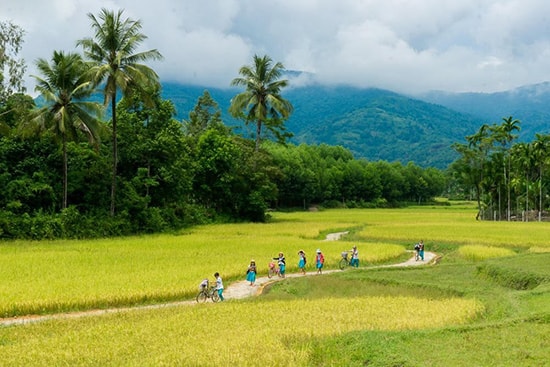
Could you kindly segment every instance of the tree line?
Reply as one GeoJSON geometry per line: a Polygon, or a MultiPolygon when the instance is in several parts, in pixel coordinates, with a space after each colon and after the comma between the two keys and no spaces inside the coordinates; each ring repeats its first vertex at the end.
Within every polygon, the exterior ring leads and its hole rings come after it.
{"type": "Polygon", "coordinates": [[[354,159],[350,151],[342,147],[282,144],[265,140],[257,152],[255,141],[236,134],[222,122],[220,109],[206,90],[187,119],[181,122],[174,119],[173,102],[161,99],[159,91],[151,95],[156,105],[148,108],[138,95],[124,97],[116,106],[118,119],[118,161],[116,215],[110,215],[110,176],[112,160],[111,143],[107,138],[94,147],[84,138],[67,141],[65,150],[61,148],[59,138],[54,132],[25,136],[16,133],[19,124],[28,120],[33,111],[34,102],[29,96],[13,95],[4,109],[17,99],[18,108],[3,116],[3,122],[13,128],[0,139],[0,181],[4,189],[0,198],[0,238],[76,238],[147,233],[178,229],[189,225],[219,221],[266,221],[270,208],[290,208],[307,209],[311,206],[384,207],[399,205],[405,201],[424,202],[445,190],[445,174],[437,169],[423,169],[411,163],[404,166],[399,163],[375,162],[354,159]],[[66,183],[67,207],[63,208],[64,178],[64,153],[67,157],[66,183]]]}
{"type": "Polygon", "coordinates": [[[550,163],[550,135],[540,134],[535,134],[535,139],[530,142],[517,142],[518,134],[521,128],[521,121],[510,116],[502,119],[500,124],[483,124],[477,132],[466,137],[466,143],[457,143],[453,146],[460,156],[451,166],[449,171],[458,188],[466,196],[476,200],[478,207],[477,219],[496,220],[520,220],[524,221],[535,220],[543,221],[543,215],[547,208],[548,198],[547,186],[550,179],[547,169],[550,163]]]}

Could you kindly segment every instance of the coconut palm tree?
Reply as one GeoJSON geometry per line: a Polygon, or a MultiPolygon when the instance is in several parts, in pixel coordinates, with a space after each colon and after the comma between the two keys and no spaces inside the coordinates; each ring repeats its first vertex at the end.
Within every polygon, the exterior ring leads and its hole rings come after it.
{"type": "Polygon", "coordinates": [[[95,33],[94,38],[85,38],[77,41],[77,45],[83,47],[85,56],[92,62],[92,76],[96,85],[104,83],[103,91],[106,105],[110,105],[112,116],[112,144],[113,154],[111,194],[111,215],[115,214],[115,205],[118,156],[117,145],[117,130],[116,109],[117,93],[119,89],[124,96],[136,91],[141,92],[143,99],[148,97],[144,91],[158,89],[159,81],[158,75],[149,67],[140,63],[149,60],[162,60],[162,55],[155,49],[142,52],[135,52],[140,43],[148,38],[141,33],[142,23],[138,20],[133,20],[129,18],[123,19],[123,10],[113,12],[103,8],[97,17],[92,14],[87,14],[91,21],[91,26],[95,33]]]}
{"type": "Polygon", "coordinates": [[[67,206],[68,169],[67,146],[67,140],[76,140],[79,132],[87,136],[89,142],[97,146],[103,126],[98,118],[103,110],[101,104],[85,100],[92,92],[92,84],[86,73],[87,67],[81,56],[75,53],[66,53],[54,51],[51,63],[44,59],[38,59],[36,63],[37,68],[42,76],[34,76],[37,82],[35,89],[43,98],[45,102],[44,106],[39,109],[32,121],[39,130],[48,130],[61,139],[63,163],[63,198],[62,207],[64,210],[67,206]]]}
{"type": "Polygon", "coordinates": [[[262,129],[262,125],[274,129],[284,129],[281,122],[288,118],[293,111],[293,107],[291,103],[280,95],[281,89],[288,85],[288,81],[280,78],[285,67],[279,62],[274,64],[271,58],[266,55],[262,57],[255,55],[253,59],[254,64],[251,66],[244,66],[240,68],[239,73],[241,76],[232,80],[231,86],[243,86],[247,89],[233,98],[230,107],[230,113],[236,117],[244,117],[246,124],[253,122],[256,124],[256,140],[255,151],[259,150],[262,129]]]}

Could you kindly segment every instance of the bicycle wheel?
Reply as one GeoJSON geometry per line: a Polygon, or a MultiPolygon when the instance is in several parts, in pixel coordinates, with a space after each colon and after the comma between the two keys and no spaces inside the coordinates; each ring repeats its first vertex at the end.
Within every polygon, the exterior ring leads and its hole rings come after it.
{"type": "Polygon", "coordinates": [[[219,295],[217,291],[218,290],[214,290],[211,296],[212,301],[215,303],[219,301],[220,301],[219,295]]]}
{"type": "Polygon", "coordinates": [[[205,303],[208,297],[207,293],[204,291],[200,291],[196,297],[196,301],[199,303],[205,303]]]}
{"type": "Polygon", "coordinates": [[[339,263],[339,266],[340,270],[344,270],[348,265],[348,263],[345,259],[341,259],[339,263]]]}
{"type": "Polygon", "coordinates": [[[270,268],[268,271],[268,278],[272,279],[270,278],[272,278],[274,274],[274,270],[270,268]]]}

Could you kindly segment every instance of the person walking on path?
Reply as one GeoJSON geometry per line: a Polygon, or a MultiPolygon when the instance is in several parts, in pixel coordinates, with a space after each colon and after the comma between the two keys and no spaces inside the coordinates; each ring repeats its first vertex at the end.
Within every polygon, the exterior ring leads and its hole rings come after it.
{"type": "Polygon", "coordinates": [[[277,260],[278,262],[279,269],[279,273],[283,279],[285,277],[286,267],[286,261],[283,253],[281,251],[278,256],[279,257],[274,257],[273,260],[277,260]]]}
{"type": "Polygon", "coordinates": [[[353,246],[353,247],[351,250],[351,255],[350,266],[355,267],[359,267],[359,263],[357,246],[353,246]]]}
{"type": "Polygon", "coordinates": [[[299,261],[298,266],[300,270],[303,275],[306,275],[305,267],[307,262],[305,252],[302,250],[301,249],[298,253],[299,257],[299,261]]]}
{"type": "Polygon", "coordinates": [[[224,288],[223,281],[219,273],[217,271],[214,275],[214,276],[216,280],[216,288],[215,288],[221,301],[224,301],[223,292],[224,288]]]}
{"type": "Polygon", "coordinates": [[[419,255],[422,261],[424,261],[424,245],[423,240],[420,240],[419,245],[418,243],[419,247],[419,255]]]}
{"type": "Polygon", "coordinates": [[[319,248],[318,250],[317,248],[316,255],[316,262],[317,274],[322,274],[322,270],[324,263],[324,256],[319,248]]]}
{"type": "Polygon", "coordinates": [[[250,286],[253,286],[256,280],[256,275],[257,271],[255,261],[253,260],[252,259],[249,266],[248,266],[246,274],[247,274],[246,279],[246,280],[250,282],[250,286]]]}

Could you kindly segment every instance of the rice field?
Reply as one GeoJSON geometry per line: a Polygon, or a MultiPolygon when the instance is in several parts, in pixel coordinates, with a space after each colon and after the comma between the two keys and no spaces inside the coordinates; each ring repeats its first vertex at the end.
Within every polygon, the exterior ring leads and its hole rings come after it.
{"type": "MultiPolygon", "coordinates": [[[[545,346],[531,336],[527,325],[534,319],[539,334],[548,329],[548,277],[547,258],[550,230],[545,223],[475,222],[475,209],[439,207],[386,210],[334,210],[293,213],[274,213],[272,222],[264,224],[227,224],[196,227],[177,234],[83,241],[7,242],[0,243],[0,313],[4,317],[149,304],[193,299],[201,280],[217,271],[221,273],[226,285],[243,278],[250,259],[255,258],[262,276],[267,270],[267,263],[282,250],[287,256],[288,272],[297,272],[298,250],[304,249],[311,265],[316,248],[321,248],[327,259],[327,269],[336,268],[341,252],[357,244],[363,269],[338,272],[334,275],[287,279],[265,296],[252,299],[201,304],[187,303],[175,306],[106,313],[67,319],[54,319],[33,324],[0,326],[0,366],[240,366],[275,365],[302,366],[365,365],[366,361],[380,360],[368,365],[430,365],[429,358],[417,363],[387,355],[389,349],[407,342],[411,335],[422,335],[427,346],[456,329],[475,344],[478,333],[467,330],[485,330],[495,321],[499,328],[505,328],[508,318],[524,317],[520,329],[534,358],[546,354],[538,349],[545,346]],[[437,266],[411,269],[368,269],[373,264],[401,261],[418,239],[424,239],[428,251],[438,245],[452,261],[437,266]],[[540,281],[539,286],[518,296],[502,287],[493,289],[491,276],[478,277],[475,268],[486,260],[501,274],[513,274],[527,264],[529,273],[540,281]],[[349,240],[324,241],[326,234],[350,230],[349,240]],[[392,345],[375,352],[379,343],[377,334],[393,341],[392,345]],[[351,354],[347,348],[355,343],[359,344],[351,354]]],[[[447,351],[450,360],[474,361],[489,351],[470,349],[460,352],[460,338],[451,338],[457,343],[457,352],[447,351]]],[[[506,355],[507,346],[503,345],[494,361],[511,361],[512,365],[539,366],[538,360],[522,363],[506,355]]]]}
{"type": "Polygon", "coordinates": [[[475,210],[454,209],[450,207],[436,208],[419,208],[373,211],[365,216],[363,223],[367,223],[357,234],[365,239],[390,240],[402,243],[412,244],[422,239],[426,242],[465,245],[481,245],[527,249],[531,247],[538,247],[549,248],[550,244],[547,240],[550,236],[550,226],[543,222],[509,222],[475,221],[475,210]]]}
{"type": "Polygon", "coordinates": [[[516,255],[515,252],[508,248],[495,247],[491,246],[469,245],[465,245],[458,248],[458,254],[464,258],[473,261],[479,261],[488,259],[492,258],[503,257],[507,257],[516,255]]]}
{"type": "Polygon", "coordinates": [[[440,242],[457,246],[459,256],[482,259],[492,255],[507,256],[515,249],[542,252],[550,250],[550,227],[545,223],[476,222],[473,218],[476,210],[450,207],[434,208],[415,207],[407,209],[382,210],[333,210],[313,212],[273,213],[273,221],[265,224],[227,224],[196,227],[178,234],[107,239],[89,241],[7,242],[0,243],[0,316],[5,317],[28,314],[38,314],[83,309],[112,307],[193,298],[199,281],[219,271],[227,282],[242,279],[249,261],[254,258],[261,274],[266,274],[268,261],[281,251],[286,254],[289,272],[297,271],[297,250],[302,249],[308,254],[311,265],[316,248],[321,248],[326,258],[326,269],[335,268],[343,250],[349,250],[351,244],[344,241],[322,241],[327,233],[352,230],[359,248],[362,264],[375,264],[400,258],[420,239],[424,239],[428,250],[440,242]]]}
{"type": "MultiPolygon", "coordinates": [[[[341,251],[349,248],[337,241],[323,242],[321,234],[357,226],[357,222],[332,222],[328,219],[316,221],[304,214],[303,219],[282,218],[267,224],[231,224],[196,227],[180,234],[106,239],[89,241],[5,242],[0,245],[0,316],[7,317],[29,314],[40,314],[85,309],[102,308],[194,298],[200,280],[207,277],[212,279],[215,272],[220,272],[226,281],[243,279],[247,267],[251,259],[256,260],[260,274],[266,274],[269,261],[281,251],[286,253],[289,273],[297,270],[298,250],[304,249],[312,264],[316,249],[321,247],[326,257],[326,269],[335,268],[341,251]]],[[[406,251],[403,246],[391,244],[387,246],[374,244],[368,256],[370,262],[384,261],[401,255],[406,251]]]]}
{"type": "Polygon", "coordinates": [[[358,330],[413,330],[465,323],[483,311],[483,306],[474,300],[452,299],[433,300],[410,297],[356,297],[352,298],[328,298],[304,301],[240,302],[229,302],[166,310],[144,311],[77,320],[48,322],[30,326],[0,330],[2,366],[26,366],[33,365],[108,366],[112,365],[139,366],[216,366],[233,365],[244,366],[271,365],[306,366],[309,359],[308,340],[339,335],[358,330]],[[431,310],[411,318],[412,309],[431,310]],[[63,345],[63,352],[53,353],[59,347],[63,345]],[[20,353],[27,348],[31,353],[20,353]]]}

